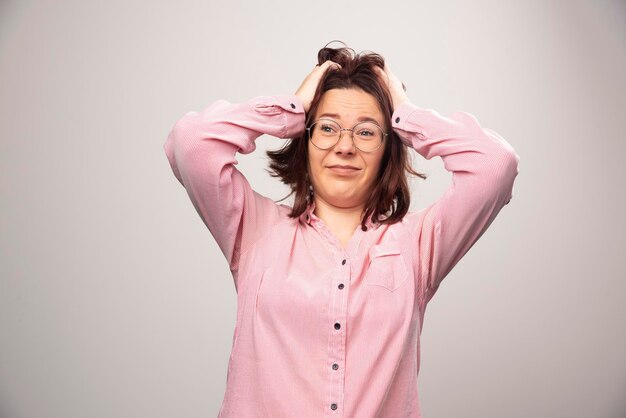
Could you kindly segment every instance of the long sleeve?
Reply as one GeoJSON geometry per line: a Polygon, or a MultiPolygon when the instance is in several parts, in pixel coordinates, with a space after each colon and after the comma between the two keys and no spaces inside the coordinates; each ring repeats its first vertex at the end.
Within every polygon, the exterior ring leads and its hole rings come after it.
{"type": "Polygon", "coordinates": [[[474,116],[466,112],[455,112],[449,117],[444,117],[434,110],[420,108],[406,101],[395,110],[392,119],[393,128],[405,144],[413,148],[427,160],[437,156],[442,158],[445,169],[453,174],[451,185],[439,199],[407,220],[415,245],[419,267],[419,290],[423,292],[426,302],[431,298],[445,277],[483,234],[503,207],[512,199],[514,181],[519,172],[519,157],[509,143],[493,130],[482,127],[474,116]]]}
{"type": "Polygon", "coordinates": [[[243,103],[230,103],[225,100],[217,100],[200,112],[189,112],[178,120],[168,135],[163,147],[173,173],[186,190],[192,203],[224,254],[233,273],[237,273],[240,256],[280,219],[279,206],[272,200],[255,192],[245,177],[236,167],[235,153],[248,154],[256,149],[255,141],[262,133],[281,138],[291,138],[304,131],[304,107],[296,95],[277,95],[273,96],[257,96],[243,103]]]}

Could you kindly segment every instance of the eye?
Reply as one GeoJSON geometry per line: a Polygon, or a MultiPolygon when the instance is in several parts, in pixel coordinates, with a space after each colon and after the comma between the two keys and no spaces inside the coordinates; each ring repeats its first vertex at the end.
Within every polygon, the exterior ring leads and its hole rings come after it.
{"type": "Polygon", "coordinates": [[[366,129],[363,129],[358,132],[358,135],[363,136],[373,136],[374,134],[374,132],[370,130],[366,129]]]}
{"type": "Polygon", "coordinates": [[[320,129],[324,132],[330,133],[335,132],[335,127],[329,124],[325,124],[323,123],[321,124],[320,125],[320,129]]]}

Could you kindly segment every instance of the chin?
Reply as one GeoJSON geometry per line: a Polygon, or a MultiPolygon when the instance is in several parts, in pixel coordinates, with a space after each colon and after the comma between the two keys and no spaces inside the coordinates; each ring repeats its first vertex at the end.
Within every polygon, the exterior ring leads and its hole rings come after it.
{"type": "Polygon", "coordinates": [[[341,190],[340,191],[336,191],[328,196],[327,202],[331,203],[336,206],[341,207],[346,207],[355,206],[359,200],[357,196],[351,193],[351,191],[341,190]]]}

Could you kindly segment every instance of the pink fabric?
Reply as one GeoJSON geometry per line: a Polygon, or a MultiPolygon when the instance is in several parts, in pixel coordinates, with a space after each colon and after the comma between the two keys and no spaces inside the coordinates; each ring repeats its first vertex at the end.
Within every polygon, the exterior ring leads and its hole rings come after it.
{"type": "Polygon", "coordinates": [[[163,147],[175,176],[185,188],[195,208],[214,237],[230,265],[237,294],[237,316],[228,368],[226,393],[218,416],[225,418],[280,417],[420,417],[417,380],[420,363],[420,336],[426,306],[447,274],[480,237],[512,197],[514,180],[518,173],[519,157],[508,143],[494,131],[480,126],[474,115],[458,111],[446,118],[437,112],[406,103],[396,109],[390,122],[403,141],[428,160],[438,155],[453,178],[448,190],[437,201],[420,211],[407,213],[402,222],[391,225],[373,224],[369,218],[367,232],[358,227],[345,250],[312,208],[296,220],[288,217],[289,208],[255,192],[237,167],[236,153],[248,154],[255,150],[255,139],[263,134],[289,139],[304,131],[304,108],[296,95],[287,95],[259,96],[237,105],[220,99],[198,113],[190,111],[176,122],[163,147]]]}

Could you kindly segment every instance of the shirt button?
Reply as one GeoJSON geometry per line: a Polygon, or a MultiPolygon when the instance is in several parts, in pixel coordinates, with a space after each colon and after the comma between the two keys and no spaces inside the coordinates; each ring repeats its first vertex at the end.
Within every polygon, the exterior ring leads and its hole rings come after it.
{"type": "Polygon", "coordinates": [[[332,366],[333,370],[337,370],[339,368],[338,364],[334,363],[332,366]]]}
{"type": "Polygon", "coordinates": [[[342,326],[338,323],[335,323],[334,326],[335,329],[339,330],[341,327],[342,326]]]}
{"type": "Polygon", "coordinates": [[[400,119],[400,117],[396,117],[395,122],[398,123],[399,123],[400,119]]]}
{"type": "Polygon", "coordinates": [[[290,105],[292,108],[293,109],[297,108],[296,107],[294,103],[290,103],[290,105]]]}
{"type": "Polygon", "coordinates": [[[345,265],[346,263],[346,259],[343,259],[342,261],[342,265],[345,265]]]}
{"type": "Polygon", "coordinates": [[[339,290],[340,289],[343,289],[344,288],[344,284],[342,283],[338,285],[339,290]]]}
{"type": "Polygon", "coordinates": [[[332,410],[336,410],[337,409],[337,405],[336,403],[332,403],[330,407],[332,410]]]}

